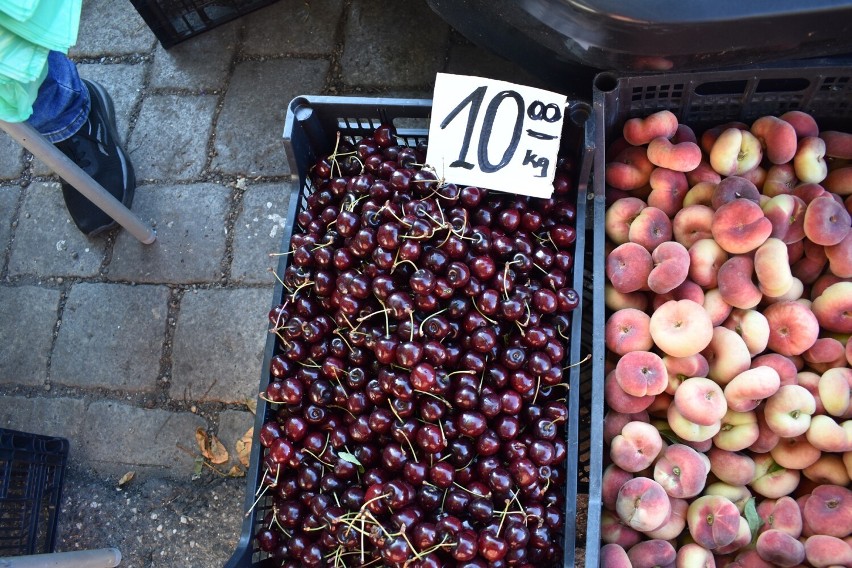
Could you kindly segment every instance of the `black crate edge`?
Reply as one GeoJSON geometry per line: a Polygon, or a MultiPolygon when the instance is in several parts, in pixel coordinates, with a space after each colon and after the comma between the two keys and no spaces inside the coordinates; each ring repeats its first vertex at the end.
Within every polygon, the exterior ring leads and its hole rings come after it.
{"type": "Polygon", "coordinates": [[[587,137],[587,157],[593,161],[592,222],[593,322],[591,331],[593,343],[593,377],[590,398],[584,402],[590,404],[593,418],[591,435],[592,463],[589,486],[589,512],[585,568],[598,568],[600,561],[601,478],[603,461],[604,371],[605,348],[604,329],[606,314],[603,291],[605,284],[605,244],[604,217],[607,204],[603,175],[593,175],[604,171],[607,139],[617,133],[627,119],[644,116],[660,110],[671,110],[681,122],[693,127],[699,136],[702,129],[732,121],[750,122],[766,114],[779,115],[790,110],[799,110],[813,114],[822,130],[833,129],[852,131],[852,60],[828,59],[741,69],[677,73],[661,75],[621,75],[610,72],[599,73],[595,78],[593,90],[593,137],[587,137]]]}
{"type": "Polygon", "coordinates": [[[63,438],[33,434],[0,428],[0,516],[4,519],[0,532],[0,556],[17,556],[50,553],[54,551],[62,489],[70,443],[63,438]],[[16,518],[21,521],[16,524],[16,518]]]}
{"type": "MultiPolygon", "coordinates": [[[[309,171],[318,157],[333,150],[336,133],[352,137],[370,134],[382,123],[395,123],[398,137],[410,145],[428,136],[428,124],[432,100],[423,99],[317,96],[304,95],[295,97],[289,105],[283,134],[285,151],[291,170],[299,182],[291,190],[286,228],[281,238],[285,248],[292,237],[296,216],[306,194],[309,171]]],[[[270,415],[271,405],[261,398],[257,407],[244,506],[246,513],[237,547],[224,568],[266,568],[277,564],[272,558],[254,559],[258,553],[253,546],[254,534],[257,529],[262,498],[257,496],[262,477],[261,464],[262,447],[258,439],[260,428],[270,415]]],[[[569,371],[569,412],[574,411],[566,428],[567,456],[566,505],[566,525],[564,531],[563,566],[574,566],[577,542],[575,526],[578,486],[585,488],[586,481],[578,481],[580,473],[589,471],[589,464],[579,463],[577,410],[580,406],[580,383],[586,380],[581,366],[574,365],[569,371]]],[[[577,192],[575,263],[572,284],[577,291],[583,290],[587,207],[588,169],[579,169],[577,192]]],[[[581,132],[577,145],[578,154],[588,150],[584,144],[585,128],[592,124],[590,105],[583,101],[569,101],[565,114],[581,132]]],[[[583,293],[580,304],[572,315],[569,355],[572,362],[582,360],[589,346],[582,342],[583,293]]],[[[276,350],[275,335],[269,334],[266,344],[260,382],[260,392],[269,384],[269,364],[276,350]]],[[[283,291],[282,282],[276,282],[270,309],[279,304],[283,291]]],[[[286,268],[290,257],[281,255],[278,266],[279,275],[286,268]]],[[[585,156],[578,155],[578,167],[586,167],[585,156]]]]}

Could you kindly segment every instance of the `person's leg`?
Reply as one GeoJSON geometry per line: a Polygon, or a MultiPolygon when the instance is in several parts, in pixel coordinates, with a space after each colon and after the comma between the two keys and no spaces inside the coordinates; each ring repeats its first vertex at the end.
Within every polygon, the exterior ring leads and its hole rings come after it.
{"type": "MultiPolygon", "coordinates": [[[[113,102],[104,88],[96,82],[83,80],[79,77],[75,64],[61,53],[51,52],[48,58],[48,72],[33,106],[33,113],[28,122],[82,169],[127,207],[131,205],[135,189],[135,176],[131,162],[119,143],[113,102]]],[[[94,236],[116,226],[116,222],[63,180],[62,192],[70,215],[79,229],[88,236],[94,236]]]]}

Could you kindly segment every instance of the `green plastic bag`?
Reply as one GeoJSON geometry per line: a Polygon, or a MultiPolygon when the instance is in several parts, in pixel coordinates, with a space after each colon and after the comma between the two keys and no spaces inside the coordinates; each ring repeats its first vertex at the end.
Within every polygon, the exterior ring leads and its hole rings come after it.
{"type": "MultiPolygon", "coordinates": [[[[3,12],[16,20],[23,22],[31,18],[33,15],[39,3],[39,0],[0,0],[0,12],[3,12]]],[[[50,1],[54,0],[46,0],[50,1]]]]}
{"type": "Polygon", "coordinates": [[[33,43],[51,50],[59,51],[66,53],[71,46],[75,44],[78,33],[82,0],[45,0],[39,2],[32,16],[23,22],[19,21],[0,11],[0,25],[8,30],[33,43]]]}
{"type": "Polygon", "coordinates": [[[33,44],[0,26],[0,74],[10,79],[25,83],[30,83],[40,76],[46,63],[49,49],[33,44]]]}
{"type": "Polygon", "coordinates": [[[44,65],[41,75],[29,83],[23,83],[0,75],[0,119],[9,122],[22,122],[28,119],[32,113],[32,106],[37,96],[39,88],[47,73],[47,65],[44,65]]]}

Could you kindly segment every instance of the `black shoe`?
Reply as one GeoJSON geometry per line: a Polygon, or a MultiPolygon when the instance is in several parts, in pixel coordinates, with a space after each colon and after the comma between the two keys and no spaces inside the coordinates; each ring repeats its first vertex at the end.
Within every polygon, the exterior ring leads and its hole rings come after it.
{"type": "MultiPolygon", "coordinates": [[[[106,90],[99,84],[91,81],[83,80],[90,94],[91,108],[88,118],[79,131],[69,138],[54,145],[128,208],[132,202],[136,184],[134,171],[128,156],[120,146],[115,121],[114,105],[106,90]]],[[[118,225],[115,221],[70,185],[63,181],[62,190],[66,205],[70,215],[79,229],[88,236],[93,237],[118,225]]]]}

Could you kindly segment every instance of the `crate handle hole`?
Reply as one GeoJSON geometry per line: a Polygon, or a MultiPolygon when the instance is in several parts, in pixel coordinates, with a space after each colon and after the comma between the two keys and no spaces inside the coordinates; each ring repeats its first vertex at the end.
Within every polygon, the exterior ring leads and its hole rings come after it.
{"type": "Polygon", "coordinates": [[[599,73],[594,80],[594,87],[601,92],[608,93],[613,91],[616,89],[618,82],[617,76],[611,73],[599,73]]]}
{"type": "Polygon", "coordinates": [[[587,122],[591,115],[591,108],[589,104],[584,102],[577,102],[571,105],[568,110],[568,117],[575,126],[581,127],[587,122]]]}

